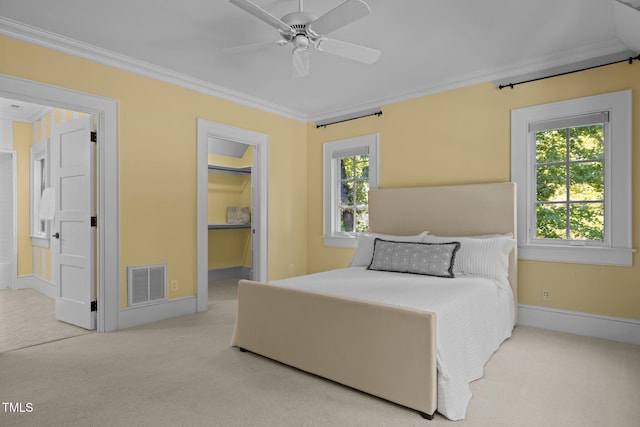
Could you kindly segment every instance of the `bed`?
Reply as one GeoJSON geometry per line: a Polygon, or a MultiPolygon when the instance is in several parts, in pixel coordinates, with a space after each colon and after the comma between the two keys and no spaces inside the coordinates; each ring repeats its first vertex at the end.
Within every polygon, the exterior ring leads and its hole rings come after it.
{"type": "Polygon", "coordinates": [[[232,345],[348,386],[417,411],[430,420],[436,411],[453,420],[464,419],[471,395],[469,383],[482,376],[483,367],[502,342],[509,337],[516,321],[517,291],[515,183],[510,183],[480,184],[371,190],[369,196],[370,227],[373,233],[374,259],[384,248],[451,249],[453,260],[449,272],[455,273],[456,278],[373,270],[374,261],[356,259],[363,253],[360,246],[349,268],[266,283],[244,280],[238,283],[238,312],[232,345]],[[497,241],[503,253],[496,258],[503,259],[496,277],[492,269],[485,275],[483,258],[469,260],[470,247],[492,245],[497,241]],[[469,261],[481,269],[482,275],[470,274],[464,268],[469,261]],[[396,236],[410,236],[408,244],[397,242],[396,236]]]}

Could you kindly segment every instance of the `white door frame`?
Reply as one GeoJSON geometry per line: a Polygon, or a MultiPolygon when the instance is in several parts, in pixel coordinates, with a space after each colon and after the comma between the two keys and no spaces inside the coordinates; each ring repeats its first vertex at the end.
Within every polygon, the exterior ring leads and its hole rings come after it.
{"type": "Polygon", "coordinates": [[[98,120],[97,171],[97,208],[98,216],[97,239],[97,332],[109,332],[118,330],[120,280],[119,273],[119,205],[117,115],[118,105],[116,100],[0,74],[0,96],[17,100],[96,115],[98,120]]]}
{"type": "Polygon", "coordinates": [[[10,155],[12,166],[12,187],[11,191],[12,205],[12,222],[11,227],[12,245],[11,276],[9,289],[17,290],[17,239],[17,234],[17,151],[0,148],[0,154],[10,155]]]}
{"type": "Polygon", "coordinates": [[[201,119],[197,119],[197,191],[198,195],[197,206],[197,311],[205,311],[208,307],[208,161],[208,141],[210,137],[236,142],[254,147],[254,161],[256,188],[257,197],[252,197],[253,210],[252,221],[255,232],[252,236],[254,246],[257,250],[257,256],[253,257],[254,280],[266,282],[268,278],[268,147],[269,137],[265,134],[201,119]]]}

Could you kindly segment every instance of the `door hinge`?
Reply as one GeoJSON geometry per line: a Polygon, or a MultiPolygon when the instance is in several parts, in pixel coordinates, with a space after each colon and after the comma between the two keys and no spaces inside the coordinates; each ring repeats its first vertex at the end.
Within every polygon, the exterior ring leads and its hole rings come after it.
{"type": "Polygon", "coordinates": [[[96,216],[92,216],[91,219],[91,227],[97,227],[97,218],[96,216]]]}
{"type": "Polygon", "coordinates": [[[91,312],[97,312],[97,301],[95,300],[93,301],[91,301],[91,312]]]}
{"type": "Polygon", "coordinates": [[[97,132],[94,131],[90,133],[91,137],[91,142],[97,143],[97,132]]]}

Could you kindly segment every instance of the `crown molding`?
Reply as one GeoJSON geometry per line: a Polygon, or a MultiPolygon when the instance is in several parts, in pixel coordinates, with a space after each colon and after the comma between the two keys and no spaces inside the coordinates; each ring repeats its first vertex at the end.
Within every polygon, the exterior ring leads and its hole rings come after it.
{"type": "Polygon", "coordinates": [[[606,41],[551,55],[528,59],[509,67],[497,67],[469,74],[458,79],[441,81],[434,84],[388,97],[379,97],[368,102],[348,106],[344,108],[306,114],[201,80],[123,55],[93,46],[88,44],[2,17],[0,17],[0,34],[95,62],[141,75],[267,112],[307,123],[325,120],[337,116],[352,114],[361,111],[460,88],[476,84],[489,82],[516,75],[522,75],[542,70],[566,65],[627,50],[627,46],[616,37],[606,41]]]}
{"type": "Polygon", "coordinates": [[[0,35],[6,36],[105,65],[130,72],[216,97],[242,105],[296,120],[306,122],[307,116],[299,112],[238,92],[198,79],[120,54],[34,27],[0,16],[0,35]]]}
{"type": "Polygon", "coordinates": [[[609,55],[628,50],[628,46],[615,37],[606,41],[555,54],[529,59],[509,67],[497,67],[468,74],[456,80],[445,80],[429,86],[388,97],[381,97],[368,102],[353,106],[340,110],[332,110],[309,115],[309,121],[314,122],[322,121],[337,116],[350,114],[355,112],[388,105],[477,84],[490,82],[512,76],[530,73],[583,61],[597,57],[609,55]]]}

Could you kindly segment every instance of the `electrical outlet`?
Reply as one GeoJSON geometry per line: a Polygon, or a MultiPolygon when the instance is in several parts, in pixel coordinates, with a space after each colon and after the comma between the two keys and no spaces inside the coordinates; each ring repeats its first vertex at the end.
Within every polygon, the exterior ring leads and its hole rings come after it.
{"type": "Polygon", "coordinates": [[[290,265],[289,269],[290,273],[294,273],[295,269],[295,268],[294,264],[290,264],[290,265]]]}
{"type": "Polygon", "coordinates": [[[550,301],[551,299],[551,291],[546,289],[543,289],[542,292],[542,300],[545,301],[550,301]]]}
{"type": "Polygon", "coordinates": [[[177,291],[178,289],[178,280],[172,280],[171,283],[171,291],[177,291]]]}

